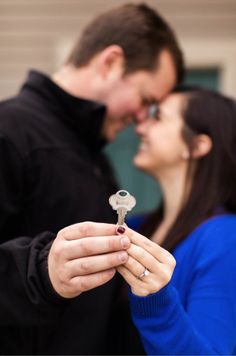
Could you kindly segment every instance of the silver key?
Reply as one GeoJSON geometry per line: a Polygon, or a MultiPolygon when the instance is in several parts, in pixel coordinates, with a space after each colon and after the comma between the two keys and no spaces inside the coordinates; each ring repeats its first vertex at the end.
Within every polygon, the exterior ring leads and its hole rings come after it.
{"type": "Polygon", "coordinates": [[[136,199],[131,195],[130,195],[128,191],[124,190],[120,190],[115,194],[110,196],[109,200],[109,204],[112,206],[113,210],[116,210],[118,215],[118,225],[123,225],[125,220],[125,217],[128,211],[131,211],[132,209],[136,204],[136,199]]]}

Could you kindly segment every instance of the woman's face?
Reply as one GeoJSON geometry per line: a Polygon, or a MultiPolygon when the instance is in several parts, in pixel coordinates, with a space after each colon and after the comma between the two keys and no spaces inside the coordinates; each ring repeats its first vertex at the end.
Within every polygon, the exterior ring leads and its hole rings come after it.
{"type": "Polygon", "coordinates": [[[180,94],[171,94],[159,105],[159,109],[156,118],[151,118],[137,125],[136,130],[137,133],[140,137],[140,143],[138,151],[134,158],[134,163],[136,167],[152,175],[156,176],[160,172],[166,169],[175,168],[185,165],[186,167],[186,159],[189,153],[188,148],[182,137],[182,129],[184,124],[181,112],[184,104],[184,96],[180,94]]]}

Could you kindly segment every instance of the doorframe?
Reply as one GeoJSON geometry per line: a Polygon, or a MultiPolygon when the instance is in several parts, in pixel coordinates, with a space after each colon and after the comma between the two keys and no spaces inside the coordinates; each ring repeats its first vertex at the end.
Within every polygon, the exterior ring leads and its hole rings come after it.
{"type": "Polygon", "coordinates": [[[200,69],[215,68],[219,69],[219,90],[223,93],[230,96],[236,97],[236,41],[222,38],[223,39],[218,38],[216,39],[212,38],[198,39],[194,38],[192,39],[188,38],[186,39],[182,38],[181,42],[181,46],[185,55],[186,65],[188,69],[200,69]]]}

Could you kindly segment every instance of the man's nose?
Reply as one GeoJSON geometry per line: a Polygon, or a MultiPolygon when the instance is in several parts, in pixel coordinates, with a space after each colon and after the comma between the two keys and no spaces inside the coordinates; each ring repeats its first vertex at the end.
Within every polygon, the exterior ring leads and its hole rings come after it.
{"type": "Polygon", "coordinates": [[[136,123],[140,123],[144,121],[146,121],[146,120],[148,116],[148,108],[143,108],[141,109],[136,113],[135,118],[136,123]]]}

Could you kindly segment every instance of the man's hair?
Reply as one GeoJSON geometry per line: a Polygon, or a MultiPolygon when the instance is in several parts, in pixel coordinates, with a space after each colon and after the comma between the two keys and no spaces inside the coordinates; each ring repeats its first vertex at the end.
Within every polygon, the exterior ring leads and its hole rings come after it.
{"type": "Polygon", "coordinates": [[[95,18],[84,30],[79,40],[74,47],[67,61],[68,64],[72,64],[76,67],[82,67],[87,65],[93,57],[110,45],[118,45],[123,49],[125,58],[125,74],[130,73],[140,70],[151,70],[156,68],[158,55],[165,49],[169,51],[172,57],[176,69],[177,81],[180,82],[184,75],[184,68],[183,57],[174,33],[167,23],[155,10],[144,4],[134,5],[136,4],[127,4],[106,12],[95,18]]]}

